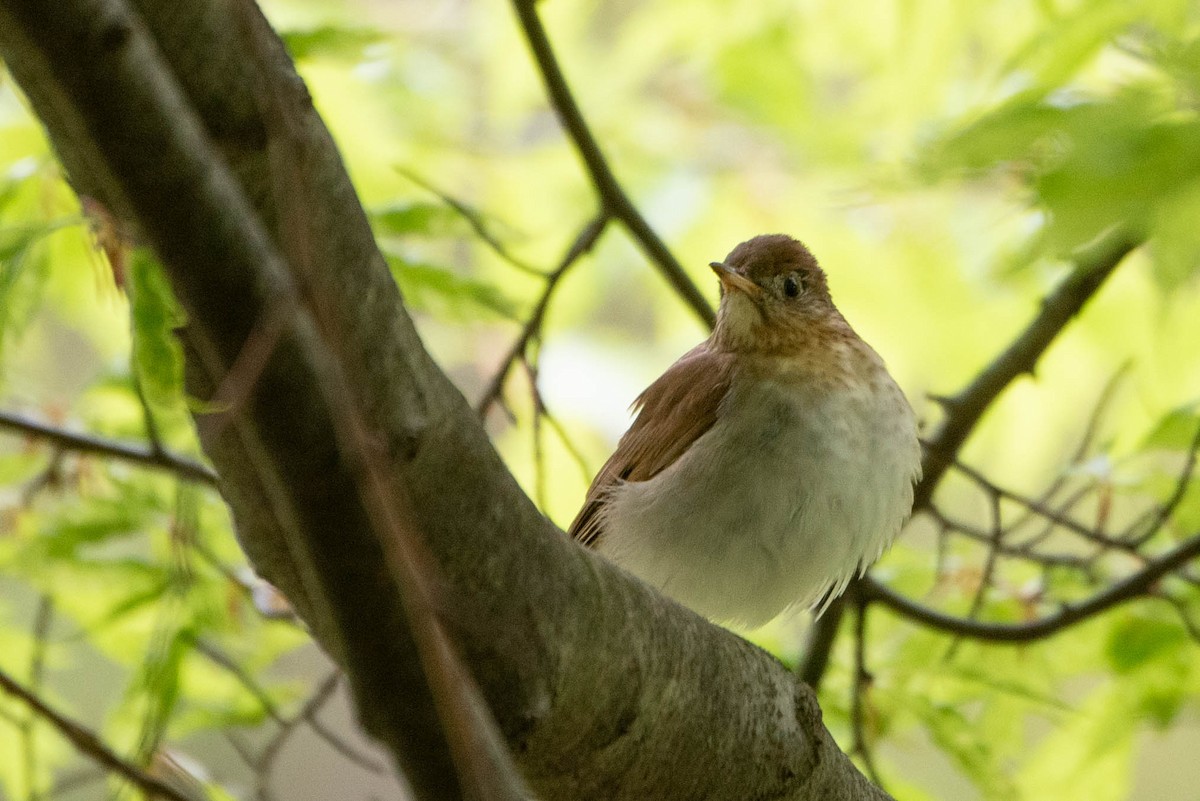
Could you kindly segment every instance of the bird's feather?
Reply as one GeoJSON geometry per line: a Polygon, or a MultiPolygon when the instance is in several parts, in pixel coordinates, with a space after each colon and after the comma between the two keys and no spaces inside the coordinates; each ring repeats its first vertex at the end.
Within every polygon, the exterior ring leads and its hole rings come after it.
{"type": "Polygon", "coordinates": [[[635,421],[621,439],[616,450],[594,479],[581,510],[569,529],[569,534],[583,545],[594,547],[603,535],[603,510],[611,490],[621,482],[639,482],[649,480],[676,461],[690,446],[714,425],[721,403],[727,394],[732,380],[734,362],[733,353],[713,350],[707,340],[684,355],[636,399],[633,406],[638,412],[635,421]]]}

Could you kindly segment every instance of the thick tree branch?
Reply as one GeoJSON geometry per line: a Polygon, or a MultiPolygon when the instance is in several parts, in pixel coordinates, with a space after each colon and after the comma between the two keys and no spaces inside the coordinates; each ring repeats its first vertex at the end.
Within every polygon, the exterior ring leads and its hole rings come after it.
{"type": "Polygon", "coordinates": [[[216,485],[216,475],[211,469],[199,462],[174,454],[159,447],[128,444],[89,434],[70,432],[13,412],[0,411],[0,427],[31,437],[48,441],[63,449],[102,456],[108,458],[128,462],[149,468],[170,472],[185,480],[210,485],[216,485]]]}
{"type": "MultiPolygon", "coordinates": [[[[51,10],[36,0],[0,0],[0,49],[50,130],[72,179],[119,212],[130,211],[162,258],[191,320],[189,366],[193,392],[210,398],[263,320],[282,313],[284,321],[249,395],[223,428],[202,435],[239,523],[240,538],[261,573],[282,589],[354,680],[359,709],[372,731],[384,737],[419,786],[445,776],[439,723],[420,689],[423,674],[381,539],[361,482],[372,461],[355,450],[365,436],[421,534],[440,578],[434,602],[534,789],[541,797],[589,799],[883,799],[832,742],[811,692],[765,652],[687,612],[569,541],[536,511],[496,455],[475,413],[422,349],[335,151],[280,44],[272,38],[267,59],[230,28],[225,0],[140,0],[134,17],[120,0],[63,0],[51,10]],[[256,224],[282,238],[296,225],[277,192],[272,154],[300,153],[288,178],[300,180],[306,221],[301,242],[288,246],[293,277],[256,224]],[[276,97],[299,146],[278,148],[255,88],[276,97]],[[353,386],[365,424],[347,439],[330,379],[353,386]],[[142,75],[137,69],[161,57],[169,63],[142,75]],[[337,326],[318,327],[309,317],[310,308],[337,326]],[[213,146],[236,173],[234,187],[213,146]]],[[[255,17],[256,35],[267,35],[266,23],[255,17]]]]}
{"type": "Polygon", "coordinates": [[[605,209],[625,225],[651,261],[680,297],[708,327],[715,325],[715,311],[662,240],[658,236],[622,188],[585,120],[558,63],[537,11],[535,0],[513,0],[514,8],[541,75],[551,102],[563,126],[582,159],[605,209]]]}
{"type": "MultiPolygon", "coordinates": [[[[408,635],[405,605],[394,591],[386,596],[386,618],[364,621],[354,579],[337,559],[334,539],[306,535],[310,529],[333,531],[344,524],[363,532],[364,546],[383,550],[373,535],[349,456],[329,437],[348,416],[332,416],[343,382],[304,309],[296,285],[234,177],[214,154],[204,130],[138,16],[119,0],[87,0],[50,12],[39,3],[10,3],[3,28],[25,35],[49,69],[40,79],[52,85],[82,117],[83,127],[117,180],[109,192],[123,198],[163,261],[190,320],[189,333],[199,371],[216,387],[233,387],[221,416],[227,423],[207,434],[210,441],[223,439],[240,444],[258,480],[266,486],[264,505],[277,524],[299,573],[308,601],[323,610],[320,622],[328,646],[347,667],[369,728],[389,745],[417,790],[428,797],[458,797],[465,769],[454,763],[421,662],[409,656],[417,646],[408,635]],[[309,419],[325,432],[296,430],[258,387],[288,387],[309,419]],[[319,483],[303,473],[304,463],[282,456],[277,447],[285,440],[305,448],[305,456],[343,465],[340,471],[330,469],[319,483]],[[407,665],[411,672],[406,685],[389,676],[381,693],[378,662],[407,665]],[[418,732],[410,726],[414,717],[422,722],[418,732]],[[392,628],[380,639],[380,623],[392,628]]],[[[265,26],[256,7],[252,19],[265,26]]],[[[391,583],[386,570],[376,580],[391,583]]]]}
{"type": "Polygon", "coordinates": [[[1081,602],[1064,605],[1054,614],[1025,623],[1009,624],[977,621],[942,613],[903,596],[870,577],[861,581],[857,590],[867,602],[878,602],[904,618],[927,627],[965,638],[997,642],[1026,642],[1048,638],[1071,626],[1096,616],[1124,602],[1151,595],[1156,582],[1200,556],[1200,532],[1173,549],[1150,561],[1141,569],[1081,602]]]}

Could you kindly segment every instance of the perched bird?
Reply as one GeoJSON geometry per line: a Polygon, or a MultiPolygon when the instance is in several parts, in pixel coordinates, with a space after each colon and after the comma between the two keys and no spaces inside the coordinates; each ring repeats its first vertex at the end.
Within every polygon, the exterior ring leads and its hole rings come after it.
{"type": "Polygon", "coordinates": [[[785,235],[764,235],[739,244],[723,261],[710,264],[722,284],[717,322],[711,336],[682,357],[636,399],[637,417],[593,482],[570,535],[709,619],[751,627],[761,625],[789,607],[826,605],[883,553],[912,509],[913,483],[919,478],[921,454],[913,411],[876,352],[853,331],[831,300],[824,272],[804,245],[785,235]]]}

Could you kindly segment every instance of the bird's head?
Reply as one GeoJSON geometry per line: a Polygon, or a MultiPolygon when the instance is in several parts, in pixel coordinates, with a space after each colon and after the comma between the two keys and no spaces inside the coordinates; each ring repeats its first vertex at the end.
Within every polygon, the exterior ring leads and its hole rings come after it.
{"type": "Polygon", "coordinates": [[[723,261],[710,263],[721,282],[721,299],[714,339],[718,344],[731,350],[777,350],[801,342],[813,328],[830,319],[841,319],[831,300],[825,275],[815,258],[803,244],[787,235],[774,234],[755,237],[736,246],[723,261]]]}

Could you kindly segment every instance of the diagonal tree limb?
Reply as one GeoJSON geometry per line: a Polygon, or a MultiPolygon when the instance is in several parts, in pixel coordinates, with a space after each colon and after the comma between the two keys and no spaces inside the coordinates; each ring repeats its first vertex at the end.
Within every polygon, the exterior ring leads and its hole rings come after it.
{"type": "Polygon", "coordinates": [[[61,8],[52,13],[38,3],[9,3],[1,26],[30,38],[50,69],[41,79],[52,84],[81,113],[85,130],[117,180],[111,190],[124,198],[161,258],[191,321],[190,333],[200,369],[214,385],[222,387],[250,345],[255,348],[254,377],[240,389],[245,401],[224,415],[229,427],[207,433],[209,442],[227,435],[244,448],[267,490],[266,504],[286,535],[285,544],[300,571],[307,596],[325,608],[327,644],[345,663],[359,696],[359,707],[374,733],[388,743],[415,786],[429,797],[460,797],[459,776],[419,665],[408,662],[412,675],[405,692],[376,693],[368,705],[362,696],[373,687],[371,663],[399,662],[415,644],[408,638],[402,599],[390,596],[392,631],[381,640],[376,620],[369,620],[373,636],[353,636],[364,624],[353,587],[328,549],[333,541],[303,536],[306,527],[330,528],[331,521],[314,504],[344,498],[338,523],[357,527],[371,540],[370,515],[357,496],[356,475],[328,473],[323,488],[305,480],[271,448],[284,436],[308,447],[309,458],[320,455],[343,462],[349,457],[335,443],[297,430],[278,414],[265,408],[260,386],[284,384],[304,399],[307,413],[333,431],[331,398],[340,385],[321,361],[321,341],[304,315],[296,285],[230,171],[216,158],[198,118],[135,13],[120,0],[84,0],[73,9],[61,8]],[[257,347],[257,321],[275,320],[268,348],[257,347]],[[154,147],[136,146],[136,135],[155,143],[154,147]],[[415,716],[423,724],[417,733],[407,723],[415,716]]]}
{"type": "Polygon", "coordinates": [[[584,163],[605,210],[625,225],[651,261],[679,296],[708,327],[715,325],[715,312],[681,265],[630,199],[616,178],[584,118],[559,65],[537,11],[535,0],[513,0],[513,6],[542,78],[552,106],[584,163]]]}

